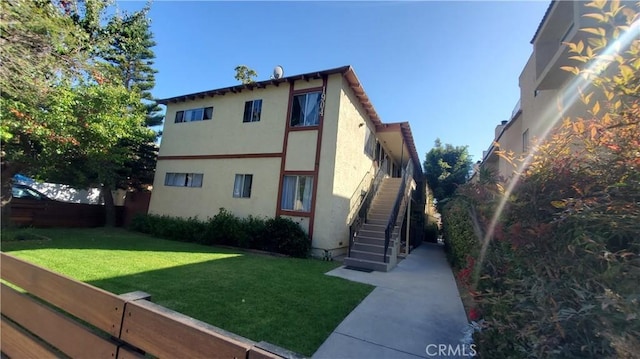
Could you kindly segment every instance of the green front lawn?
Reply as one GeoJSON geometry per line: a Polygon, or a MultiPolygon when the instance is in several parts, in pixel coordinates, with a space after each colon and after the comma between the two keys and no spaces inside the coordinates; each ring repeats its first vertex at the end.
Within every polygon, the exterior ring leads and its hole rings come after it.
{"type": "Polygon", "coordinates": [[[257,254],[236,250],[163,240],[120,229],[27,229],[28,236],[16,236],[15,229],[2,232],[2,251],[117,294],[140,290],[151,294],[153,302],[256,341],[266,341],[305,355],[311,355],[351,310],[369,294],[374,287],[324,275],[328,271],[338,266],[338,263],[307,259],[286,258],[257,254]],[[29,238],[29,240],[9,240],[17,238],[29,238]]]}

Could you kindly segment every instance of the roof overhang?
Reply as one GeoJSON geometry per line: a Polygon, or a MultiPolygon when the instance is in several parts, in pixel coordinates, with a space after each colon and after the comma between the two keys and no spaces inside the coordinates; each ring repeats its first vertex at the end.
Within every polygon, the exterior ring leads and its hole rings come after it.
{"type": "Polygon", "coordinates": [[[376,134],[379,140],[389,153],[388,153],[396,163],[400,163],[402,167],[406,166],[409,160],[413,161],[415,177],[420,177],[422,173],[421,165],[415,146],[410,126],[408,122],[381,124],[376,126],[376,134]]]}
{"type": "Polygon", "coordinates": [[[537,28],[534,35],[530,41],[530,44],[534,44],[534,43],[541,31],[543,26],[547,20],[551,13],[552,9],[557,1],[555,0],[551,0],[546,10],[544,15],[537,28]]]}
{"type": "MultiPolygon", "coordinates": [[[[222,88],[194,93],[162,99],[155,100],[157,103],[165,105],[172,103],[184,102],[193,100],[202,99],[208,97],[223,96],[230,93],[233,94],[245,91],[252,91],[256,89],[263,89],[269,86],[273,86],[277,87],[284,83],[292,83],[300,80],[309,81],[326,77],[335,74],[343,74],[346,78],[349,71],[354,78],[355,76],[350,65],[336,68],[285,77],[278,79],[272,79],[222,88]]],[[[359,85],[356,77],[354,86],[359,85]]]]}

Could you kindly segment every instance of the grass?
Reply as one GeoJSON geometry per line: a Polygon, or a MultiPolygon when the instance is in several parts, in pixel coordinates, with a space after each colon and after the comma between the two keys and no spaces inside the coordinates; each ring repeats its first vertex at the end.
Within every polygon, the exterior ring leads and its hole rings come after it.
{"type": "Polygon", "coordinates": [[[121,229],[100,229],[28,229],[25,236],[23,230],[5,230],[2,234],[2,250],[15,256],[117,294],[140,290],[150,293],[154,302],[255,341],[266,341],[307,356],[312,354],[351,310],[369,294],[373,287],[323,275],[340,264],[316,260],[275,257],[236,250],[159,239],[121,229]]]}

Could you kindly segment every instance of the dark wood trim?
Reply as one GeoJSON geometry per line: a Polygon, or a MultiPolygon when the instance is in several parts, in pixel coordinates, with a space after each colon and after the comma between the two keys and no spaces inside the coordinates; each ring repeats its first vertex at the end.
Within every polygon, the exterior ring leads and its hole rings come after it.
{"type": "MultiPolygon", "coordinates": [[[[317,171],[313,170],[303,171],[305,170],[285,170],[281,175],[280,180],[281,184],[284,176],[314,176],[314,181],[313,185],[314,187],[314,192],[317,185],[317,171]]],[[[281,198],[279,194],[278,205],[279,215],[293,216],[302,217],[311,217],[314,212],[313,208],[316,206],[313,203],[313,192],[312,195],[312,207],[310,212],[297,211],[281,209],[280,206],[281,198]]]]}
{"type": "Polygon", "coordinates": [[[286,158],[288,139],[289,127],[289,123],[291,114],[294,84],[294,81],[288,81],[289,85],[289,91],[288,104],[285,127],[283,142],[281,162],[280,170],[278,180],[278,190],[276,204],[276,216],[284,215],[281,209],[283,178],[285,172],[286,158]]]}
{"type": "Polygon", "coordinates": [[[328,75],[324,75],[322,78],[323,83],[321,91],[323,91],[325,96],[324,107],[320,116],[317,136],[316,152],[315,157],[314,171],[315,184],[313,188],[312,197],[312,204],[311,213],[309,221],[309,237],[312,241],[314,231],[315,213],[317,205],[317,190],[319,186],[319,168],[321,157],[321,150],[323,130],[324,118],[326,111],[327,98],[327,93],[328,75]]]}
{"type": "MultiPolygon", "coordinates": [[[[282,210],[281,208],[279,216],[280,215],[283,216],[287,216],[302,217],[309,218],[312,216],[312,212],[306,212],[287,210],[282,210]]],[[[309,222],[311,223],[311,219],[309,222]]],[[[310,238],[311,240],[311,236],[310,234],[310,238]]]]}
{"type": "MultiPolygon", "coordinates": [[[[283,144],[281,167],[279,179],[276,214],[277,216],[282,215],[304,217],[309,217],[309,224],[308,233],[311,241],[313,237],[313,229],[317,195],[320,154],[324,116],[324,111],[319,120],[319,124],[314,126],[306,126],[290,127],[290,120],[293,101],[293,97],[300,94],[325,91],[326,97],[327,76],[322,76],[323,85],[319,87],[307,88],[298,90],[294,90],[295,82],[290,82],[290,90],[288,104],[285,133],[283,144]],[[308,131],[311,130],[317,130],[317,136],[316,151],[314,163],[314,169],[310,171],[285,171],[288,140],[288,136],[289,132],[302,131],[308,131]],[[312,207],[310,213],[284,210],[281,209],[282,191],[282,183],[284,175],[305,175],[314,177],[314,184],[311,201],[312,207]]],[[[326,98],[325,99],[325,109],[326,107],[326,98]]]]}
{"type": "Polygon", "coordinates": [[[315,130],[319,130],[320,126],[318,125],[315,125],[311,126],[303,126],[289,127],[289,131],[291,132],[302,131],[315,130]]]}
{"type": "Polygon", "coordinates": [[[321,87],[306,88],[304,89],[294,90],[292,94],[293,96],[306,93],[315,92],[322,92],[323,88],[323,86],[319,86],[321,87]]]}
{"type": "Polygon", "coordinates": [[[185,155],[163,156],[159,156],[157,160],[189,160],[212,159],[236,159],[259,158],[280,158],[284,157],[284,153],[254,153],[250,154],[230,154],[208,155],[185,155]]]}
{"type": "Polygon", "coordinates": [[[284,175],[288,175],[307,176],[312,176],[316,174],[316,171],[314,170],[303,171],[295,170],[287,171],[285,170],[283,174],[284,175]]]}

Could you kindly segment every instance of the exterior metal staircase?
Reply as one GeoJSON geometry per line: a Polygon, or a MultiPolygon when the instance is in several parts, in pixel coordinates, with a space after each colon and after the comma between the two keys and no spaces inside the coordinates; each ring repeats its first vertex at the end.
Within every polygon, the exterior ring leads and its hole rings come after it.
{"type": "Polygon", "coordinates": [[[406,190],[402,189],[402,194],[399,193],[405,179],[401,178],[385,178],[380,185],[366,214],[365,220],[355,229],[351,239],[349,254],[344,261],[344,265],[360,269],[380,271],[388,271],[396,266],[400,242],[400,233],[406,209],[406,190]],[[395,222],[390,226],[389,222],[394,210],[399,205],[395,222]],[[389,239],[387,245],[386,234],[387,229],[389,229],[389,239]],[[399,195],[404,196],[399,203],[399,195]]]}

